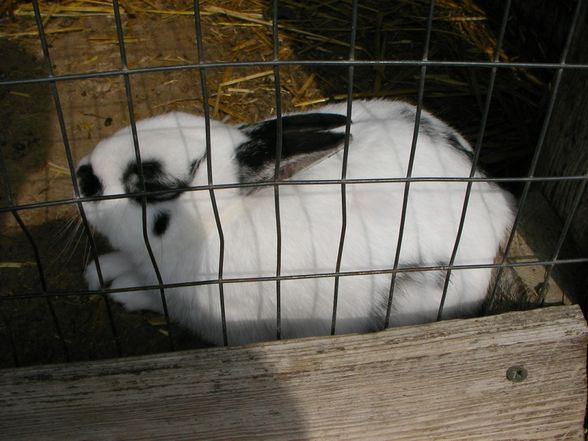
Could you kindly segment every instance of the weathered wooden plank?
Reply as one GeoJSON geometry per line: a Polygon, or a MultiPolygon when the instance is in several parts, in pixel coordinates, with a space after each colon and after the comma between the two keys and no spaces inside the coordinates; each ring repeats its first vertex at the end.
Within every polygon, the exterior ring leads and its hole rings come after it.
{"type": "Polygon", "coordinates": [[[449,321],[414,327],[400,328],[367,335],[352,335],[268,343],[236,348],[220,348],[107,361],[15,369],[0,371],[0,438],[10,440],[107,440],[281,439],[407,439],[486,439],[583,439],[583,421],[586,402],[586,357],[587,327],[578,307],[567,306],[467,320],[449,321]],[[525,366],[529,376],[518,384],[505,378],[508,367],[525,366]]]}

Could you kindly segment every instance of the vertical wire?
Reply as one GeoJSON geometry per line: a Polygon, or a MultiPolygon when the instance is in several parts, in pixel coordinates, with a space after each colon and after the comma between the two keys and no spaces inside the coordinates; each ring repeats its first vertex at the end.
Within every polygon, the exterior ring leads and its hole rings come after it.
{"type": "MultiPolygon", "coordinates": [[[[138,166],[139,185],[143,192],[146,192],[144,176],[135,118],[132,93],[128,70],[128,66],[121,19],[118,0],[113,0],[113,7],[115,19],[115,23],[119,49],[127,102],[135,156],[138,166]]],[[[142,195],[141,200],[142,230],[144,242],[157,279],[168,333],[170,348],[173,352],[175,348],[165,292],[163,286],[163,280],[148,237],[146,203],[146,195],[142,195]]]]}
{"type": "MultiPolygon", "coordinates": [[[[420,124],[421,115],[423,104],[424,90],[427,70],[427,66],[423,65],[420,70],[420,76],[414,129],[406,176],[407,179],[411,178],[413,169],[420,124]]],[[[410,187],[410,181],[406,181],[404,190],[402,210],[394,262],[393,269],[395,270],[398,268],[404,232],[410,187]]],[[[430,4],[424,48],[422,60],[427,62],[429,52],[432,29],[432,24],[435,6],[435,1],[432,0],[430,4]]],[[[393,271],[391,279],[385,319],[384,324],[384,329],[389,326],[392,308],[395,285],[397,273],[393,271]]]]}
{"type": "MultiPolygon", "coordinates": [[[[280,213],[279,190],[279,185],[274,183],[274,200],[276,224],[276,277],[279,277],[276,281],[276,338],[280,341],[281,337],[281,282],[279,278],[281,274],[282,246],[281,219],[280,213]]],[[[282,105],[281,92],[280,69],[279,64],[273,67],[274,78],[276,113],[276,156],[274,174],[274,180],[278,182],[279,176],[280,164],[282,153],[282,145],[283,141],[282,136],[283,131],[282,118],[282,105]]],[[[278,0],[273,0],[272,11],[273,20],[272,27],[273,60],[279,62],[279,47],[278,22],[278,0]]]]}
{"type": "MultiPolygon", "coordinates": [[[[75,169],[73,162],[69,140],[66,129],[64,117],[57,86],[55,81],[50,81],[50,87],[55,106],[70,173],[76,198],[79,198],[79,191],[75,177],[75,169]]],[[[45,34],[44,27],[39,7],[37,0],[33,0],[32,4],[45,64],[49,78],[54,76],[53,69],[45,34]]],[[[81,216],[85,231],[89,238],[94,257],[97,257],[96,249],[81,203],[78,202],[77,206],[81,216]]],[[[121,351],[118,336],[108,302],[105,298],[110,325],[118,355],[121,355],[121,351]]],[[[99,281],[102,289],[104,287],[102,276],[98,261],[96,263],[99,281]]],[[[60,329],[59,334],[64,346],[64,350],[67,351],[65,340],[60,329]]],[[[46,284],[44,276],[42,279],[43,289],[46,290],[46,284]]],[[[55,321],[56,317],[52,305],[50,308],[55,321]]],[[[38,251],[35,249],[36,258],[38,258],[38,251]]],[[[22,223],[22,221],[17,217],[17,222],[22,223]]],[[[55,322],[56,327],[59,328],[58,322],[55,322]]],[[[70,360],[67,352],[66,359],[70,360]]]]}
{"type": "MultiPolygon", "coordinates": [[[[67,162],[74,193],[76,199],[79,199],[80,195],[79,187],[75,175],[75,166],[65,123],[65,120],[56,81],[52,81],[49,83],[54,102],[67,162]]],[[[44,26],[37,0],[32,1],[37,28],[39,32],[39,36],[48,75],[49,79],[54,76],[53,67],[44,30],[44,26]]],[[[96,269],[101,289],[105,289],[105,285],[100,265],[98,259],[97,247],[89,226],[86,215],[81,202],[77,202],[76,205],[82,221],[84,232],[89,240],[90,247],[92,255],[96,263],[96,269]]],[[[110,303],[105,293],[99,293],[104,300],[110,327],[118,356],[122,356],[122,350],[119,336],[115,325],[110,303]]]]}
{"type": "MultiPolygon", "coordinates": [[[[588,181],[588,175],[586,179],[582,180],[577,191],[572,205],[572,209],[567,217],[561,232],[552,257],[550,264],[546,266],[544,280],[539,289],[539,304],[543,307],[548,287],[548,282],[566,238],[574,218],[579,208],[585,192],[588,181]]],[[[562,297],[562,304],[564,300],[562,297]]]]}
{"type": "MultiPolygon", "coordinates": [[[[200,67],[199,70],[201,86],[203,106],[205,121],[206,155],[207,161],[207,176],[210,198],[219,237],[219,268],[218,272],[219,288],[219,297],[221,312],[221,319],[223,343],[226,347],[228,344],[228,339],[225,304],[223,278],[224,262],[224,254],[225,244],[223,231],[218,208],[214,191],[212,187],[213,183],[211,143],[210,122],[210,112],[208,100],[207,79],[205,67],[200,67]]],[[[199,0],[193,0],[194,11],[197,51],[197,62],[200,64],[204,63],[204,50],[202,40],[202,29],[200,13],[200,4],[199,0]]]]}
{"type": "MultiPolygon", "coordinates": [[[[345,180],[347,175],[348,156],[349,152],[351,123],[353,95],[354,71],[354,66],[350,65],[348,68],[348,80],[346,121],[341,178],[341,212],[342,218],[340,238],[337,257],[335,273],[339,273],[341,266],[347,226],[347,209],[346,186],[345,180]]],[[[352,0],[352,17],[350,43],[349,61],[355,60],[355,50],[357,30],[358,6],[358,0],[352,0]]],[[[331,335],[334,335],[336,330],[336,321],[339,291],[339,284],[340,276],[336,275],[334,281],[334,286],[333,307],[331,327],[331,335]]]]}
{"type": "MultiPolygon", "coordinates": [[[[459,247],[467,214],[470,196],[473,185],[473,181],[468,181],[465,194],[461,216],[455,241],[449,263],[437,316],[437,320],[441,320],[453,268],[459,247]]],[[[469,178],[471,178],[475,175],[481,152],[491,104],[497,71],[497,66],[492,67],[485,104],[479,132],[477,138],[469,178]]],[[[493,57],[494,63],[499,61],[511,7],[511,0],[507,0],[502,21],[500,30],[493,57]]]]}
{"type": "MultiPolygon", "coordinates": [[[[505,264],[514,240],[515,235],[522,218],[522,211],[529,193],[532,182],[532,180],[526,181],[517,206],[515,219],[513,223],[511,231],[501,259],[500,265],[493,288],[489,296],[488,305],[487,309],[491,310],[493,306],[495,299],[499,281],[505,267],[505,264]]],[[[564,69],[560,67],[556,72],[552,91],[542,127],[538,139],[528,172],[527,177],[533,178],[543,146],[557,97],[564,69]]],[[[560,61],[560,65],[565,65],[566,61],[578,21],[583,2],[579,0],[576,7],[568,33],[560,61]]]]}

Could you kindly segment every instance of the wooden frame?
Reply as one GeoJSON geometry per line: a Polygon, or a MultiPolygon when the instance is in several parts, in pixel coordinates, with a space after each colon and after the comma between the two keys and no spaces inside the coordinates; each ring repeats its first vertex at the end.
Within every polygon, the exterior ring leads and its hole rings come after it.
{"type": "Polygon", "coordinates": [[[9,440],[113,440],[280,439],[363,439],[367,440],[462,439],[583,439],[583,424],[586,405],[586,364],[587,326],[578,306],[562,306],[474,319],[448,321],[419,326],[391,329],[376,333],[274,342],[233,348],[219,348],[104,361],[0,370],[0,437],[9,440]]]}

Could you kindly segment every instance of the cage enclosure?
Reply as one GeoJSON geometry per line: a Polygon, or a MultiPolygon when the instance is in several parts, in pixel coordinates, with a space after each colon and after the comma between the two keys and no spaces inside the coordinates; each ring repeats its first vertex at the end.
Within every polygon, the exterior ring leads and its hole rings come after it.
{"type": "MultiPolygon", "coordinates": [[[[585,403],[586,326],[578,306],[543,307],[586,303],[586,153],[587,53],[582,44],[588,33],[587,7],[583,0],[560,2],[555,11],[543,5],[532,15],[525,0],[499,2],[438,0],[311,2],[257,0],[158,1],[70,1],[7,1],[0,9],[0,72],[0,182],[0,359],[1,407],[11,414],[0,426],[14,440],[47,430],[47,439],[63,437],[62,428],[74,423],[73,438],[83,438],[96,423],[103,438],[139,439],[149,434],[176,439],[191,431],[208,440],[262,434],[270,438],[375,438],[463,437],[551,439],[557,436],[581,437],[585,403]],[[149,203],[176,199],[181,192],[206,201],[215,260],[207,277],[168,280],[157,239],[174,221],[164,203],[152,220],[149,203]],[[400,172],[376,176],[354,176],[352,146],[359,144],[360,108],[376,111],[378,104],[361,100],[405,101],[415,106],[403,109],[411,127],[400,172]],[[148,155],[143,119],[178,111],[202,116],[201,156],[189,161],[192,178],[200,166],[202,181],[152,184],[150,177],[162,172],[148,155]],[[290,272],[288,193],[308,189],[333,188],[337,208],[328,214],[335,226],[313,238],[320,245],[324,233],[336,236],[326,268],[290,272]],[[449,318],[451,291],[466,275],[493,273],[479,318],[391,328],[403,280],[437,280],[433,319],[449,318]],[[443,238],[447,259],[407,259],[402,255],[413,239],[410,201],[426,186],[460,185],[453,233],[443,238]],[[345,252],[353,242],[357,222],[371,223],[368,214],[358,212],[354,188],[397,188],[399,209],[387,241],[389,252],[385,265],[346,267],[345,252]],[[154,270],[149,283],[134,280],[116,285],[108,271],[124,274],[126,261],[103,258],[118,248],[101,233],[90,208],[95,201],[117,202],[135,198],[134,233],[141,241],[143,260],[154,270]],[[474,221],[477,190],[484,184],[512,200],[512,224],[494,259],[465,265],[460,258],[474,221]],[[272,298],[271,342],[236,348],[206,348],[249,341],[231,320],[240,287],[253,282],[272,298]],[[245,152],[257,158],[264,142],[272,147],[262,173],[248,162],[248,178],[237,182],[219,179],[217,122],[237,128],[258,141],[245,152]],[[98,144],[128,126],[128,156],[141,165],[123,172],[136,186],[107,194],[107,182],[86,157],[98,144]],[[346,335],[344,305],[354,305],[345,285],[360,277],[386,281],[374,334],[346,335]],[[223,207],[225,195],[233,189],[252,199],[263,190],[270,200],[266,219],[238,221],[243,225],[261,225],[258,238],[233,251],[227,225],[239,216],[223,207]],[[202,338],[183,324],[168,299],[187,286],[212,298],[218,315],[217,338],[202,338]],[[290,332],[287,297],[297,282],[300,290],[328,289],[329,313],[320,332],[290,332]],[[438,126],[467,167],[458,175],[419,175],[426,140],[438,126]],[[290,170],[304,170],[288,149],[306,148],[328,151],[327,161],[342,156],[337,175],[305,179],[290,170]],[[93,405],[58,392],[54,403],[32,406],[30,399],[60,391],[59,385],[83,391],[99,403],[113,396],[122,403],[111,408],[98,404],[104,423],[89,417],[93,405]],[[254,276],[231,271],[234,253],[259,253],[263,243],[272,243],[261,254],[271,260],[271,273],[254,276]],[[136,298],[147,289],[158,302],[157,312],[121,307],[121,294],[136,298]],[[314,117],[303,141],[287,137],[309,121],[289,117],[293,112],[314,117]],[[26,433],[31,412],[43,415],[43,422],[26,433]],[[135,429],[122,432],[114,421],[120,414],[135,429]],[[177,431],[160,428],[159,418],[178,421],[177,431]],[[528,407],[508,423],[500,416],[522,406],[528,407]],[[150,416],[129,416],[122,409],[137,406],[150,416]],[[220,417],[223,405],[234,411],[236,419],[220,417]],[[366,432],[365,420],[377,420],[377,430],[366,432]],[[194,427],[185,412],[206,422],[194,427]],[[288,341],[288,337],[309,335],[324,337],[288,341]],[[350,418],[349,431],[342,431],[345,411],[350,418]],[[159,410],[157,401],[171,403],[166,413],[159,410]],[[450,399],[456,387],[462,392],[459,401],[450,399]],[[493,424],[480,424],[490,414],[493,424]],[[450,125],[436,126],[436,117],[450,125]],[[313,403],[313,389],[322,396],[313,403]],[[60,414],[49,424],[53,409],[60,414]]],[[[126,166],[116,156],[108,156],[109,169],[126,166]]],[[[121,222],[112,226],[113,234],[127,235],[121,222]]],[[[179,251],[166,250],[171,259],[186,260],[179,251]]],[[[163,156],[173,151],[171,138],[163,156]]],[[[319,223],[308,214],[308,226],[319,223]]]]}

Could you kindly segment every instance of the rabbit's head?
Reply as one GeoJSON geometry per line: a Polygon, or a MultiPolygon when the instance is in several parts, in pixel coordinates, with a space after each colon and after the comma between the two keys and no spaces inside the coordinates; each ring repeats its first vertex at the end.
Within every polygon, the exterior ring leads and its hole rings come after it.
{"type": "MultiPolygon", "coordinates": [[[[277,124],[275,119],[252,125],[231,126],[217,121],[210,120],[211,159],[207,156],[205,118],[176,112],[140,121],[136,125],[137,143],[134,142],[131,127],[125,128],[99,143],[94,150],[80,161],[76,172],[81,196],[85,198],[113,196],[110,198],[84,202],[83,206],[90,224],[117,248],[135,253],[139,249],[144,250],[143,223],[143,203],[145,207],[145,219],[150,243],[156,248],[170,236],[169,230],[181,216],[189,212],[187,221],[180,224],[180,229],[190,229],[191,235],[199,228],[198,218],[203,210],[210,211],[210,199],[207,191],[198,190],[194,191],[186,190],[191,186],[206,186],[208,182],[208,161],[212,161],[212,178],[214,184],[230,184],[273,179],[275,170],[277,124]],[[138,144],[141,167],[137,160],[135,144],[138,144]]],[[[343,115],[321,114],[301,114],[282,117],[282,139],[280,179],[289,176],[318,158],[341,146],[344,136],[342,132],[346,119],[343,115]]],[[[246,197],[251,190],[236,190],[238,197],[246,197]]],[[[179,231],[174,240],[180,240],[183,232],[179,231]]]]}
{"type": "MultiPolygon", "coordinates": [[[[162,116],[139,121],[136,125],[141,167],[138,162],[131,129],[127,127],[99,143],[93,151],[79,162],[76,173],[81,197],[85,198],[113,196],[111,198],[84,202],[83,206],[89,222],[99,232],[106,236],[115,247],[131,251],[137,247],[144,247],[142,220],[144,202],[147,231],[151,244],[156,246],[158,241],[162,241],[178,209],[178,202],[189,186],[207,185],[205,118],[181,113],[170,113],[162,116]]],[[[216,151],[212,156],[220,162],[215,165],[215,177],[218,182],[235,182],[235,171],[226,157],[236,145],[247,139],[239,130],[211,120],[211,143],[216,151]]]]}

